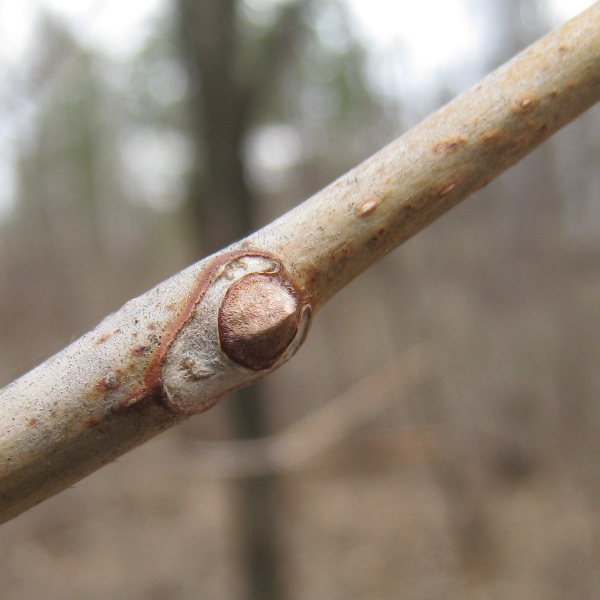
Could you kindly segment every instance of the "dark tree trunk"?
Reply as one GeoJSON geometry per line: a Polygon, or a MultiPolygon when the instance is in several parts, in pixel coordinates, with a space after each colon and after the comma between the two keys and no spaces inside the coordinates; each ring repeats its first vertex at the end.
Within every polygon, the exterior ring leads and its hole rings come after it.
{"type": "MultiPolygon", "coordinates": [[[[191,179],[189,208],[197,231],[198,255],[212,253],[249,233],[253,228],[252,217],[255,200],[245,181],[243,159],[241,153],[244,136],[248,128],[249,107],[252,101],[236,71],[240,44],[236,30],[236,0],[177,0],[179,15],[179,29],[183,55],[192,89],[189,111],[191,132],[199,157],[191,179]]],[[[239,485],[239,533],[240,555],[245,573],[248,599],[268,600],[284,598],[280,574],[278,513],[276,500],[277,480],[273,477],[243,479],[239,485]]],[[[237,392],[232,400],[234,428],[240,438],[264,436],[268,431],[267,408],[262,385],[256,384],[237,392]]]]}

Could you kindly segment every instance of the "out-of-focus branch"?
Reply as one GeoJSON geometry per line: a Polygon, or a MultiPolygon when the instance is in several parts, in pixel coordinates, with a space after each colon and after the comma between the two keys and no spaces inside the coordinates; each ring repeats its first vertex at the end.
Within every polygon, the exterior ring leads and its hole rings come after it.
{"type": "Polygon", "coordinates": [[[480,188],[600,99],[600,2],[527,49],[484,80],[318,194],[263,229],[227,249],[187,269],[122,308],[82,338],[0,392],[0,520],[7,520],[71,484],[167,427],[214,404],[220,396],[268,374],[288,359],[302,343],[314,312],[358,274],[470,194],[480,188]]]}
{"type": "Polygon", "coordinates": [[[197,442],[194,447],[199,460],[195,472],[209,477],[226,478],[250,477],[275,472],[285,472],[302,467],[316,457],[337,445],[362,427],[378,417],[391,405],[422,381],[431,367],[431,352],[428,346],[416,346],[399,354],[383,366],[377,369],[330,402],[279,433],[261,439],[220,442],[197,442]]]}

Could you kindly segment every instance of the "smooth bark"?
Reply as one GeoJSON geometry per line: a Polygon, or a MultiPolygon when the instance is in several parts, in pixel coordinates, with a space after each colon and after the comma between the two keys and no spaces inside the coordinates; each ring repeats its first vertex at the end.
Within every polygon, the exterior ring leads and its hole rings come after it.
{"type": "Polygon", "coordinates": [[[0,392],[0,520],[7,520],[64,488],[171,425],[213,405],[221,395],[265,376],[289,358],[302,342],[315,312],[332,296],[365,269],[470,194],[479,189],[600,99],[600,2],[544,38],[426,120],[319,193],[263,229],[227,249],[192,266],[124,306],[89,333],[0,392]],[[248,327],[236,307],[252,305],[255,282],[268,291],[282,310],[274,318],[268,306],[248,327]],[[221,348],[221,333],[240,326],[240,336],[233,336],[234,349],[226,354],[221,348]],[[278,349],[275,354],[269,351],[272,341],[278,349]]]}

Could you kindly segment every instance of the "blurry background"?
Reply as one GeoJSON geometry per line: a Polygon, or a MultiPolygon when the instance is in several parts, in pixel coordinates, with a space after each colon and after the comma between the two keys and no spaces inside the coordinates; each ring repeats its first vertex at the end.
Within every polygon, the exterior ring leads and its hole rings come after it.
{"type": "MultiPolygon", "coordinates": [[[[258,386],[222,400],[214,409],[168,432],[0,529],[0,575],[2,599],[223,599],[258,600],[495,598],[528,599],[597,599],[600,586],[600,210],[600,112],[595,108],[344,290],[317,317],[307,342],[293,361],[258,386]]],[[[103,316],[181,268],[275,218],[346,171],[544,33],[590,3],[552,0],[236,0],[0,0],[0,381],[5,385],[95,325],[103,316]]]]}

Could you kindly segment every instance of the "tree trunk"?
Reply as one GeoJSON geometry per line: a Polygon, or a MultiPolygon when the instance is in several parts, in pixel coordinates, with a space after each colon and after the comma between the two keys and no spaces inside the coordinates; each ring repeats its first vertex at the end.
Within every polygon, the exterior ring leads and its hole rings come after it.
{"type": "MultiPolygon", "coordinates": [[[[184,61],[194,91],[189,102],[191,132],[196,148],[196,156],[205,155],[206,168],[198,160],[192,174],[189,207],[197,233],[198,246],[203,254],[210,254],[250,233],[253,229],[252,216],[255,211],[255,199],[245,180],[242,156],[242,146],[249,127],[248,120],[250,99],[236,74],[238,41],[236,33],[236,0],[178,0],[180,37],[184,61]]],[[[238,543],[249,599],[280,600],[284,597],[280,576],[282,569],[280,562],[277,493],[277,478],[272,474],[263,477],[243,479],[238,482],[238,543]]],[[[268,408],[263,385],[258,382],[253,385],[239,390],[234,394],[231,414],[235,431],[241,439],[268,435],[268,408]]]]}

